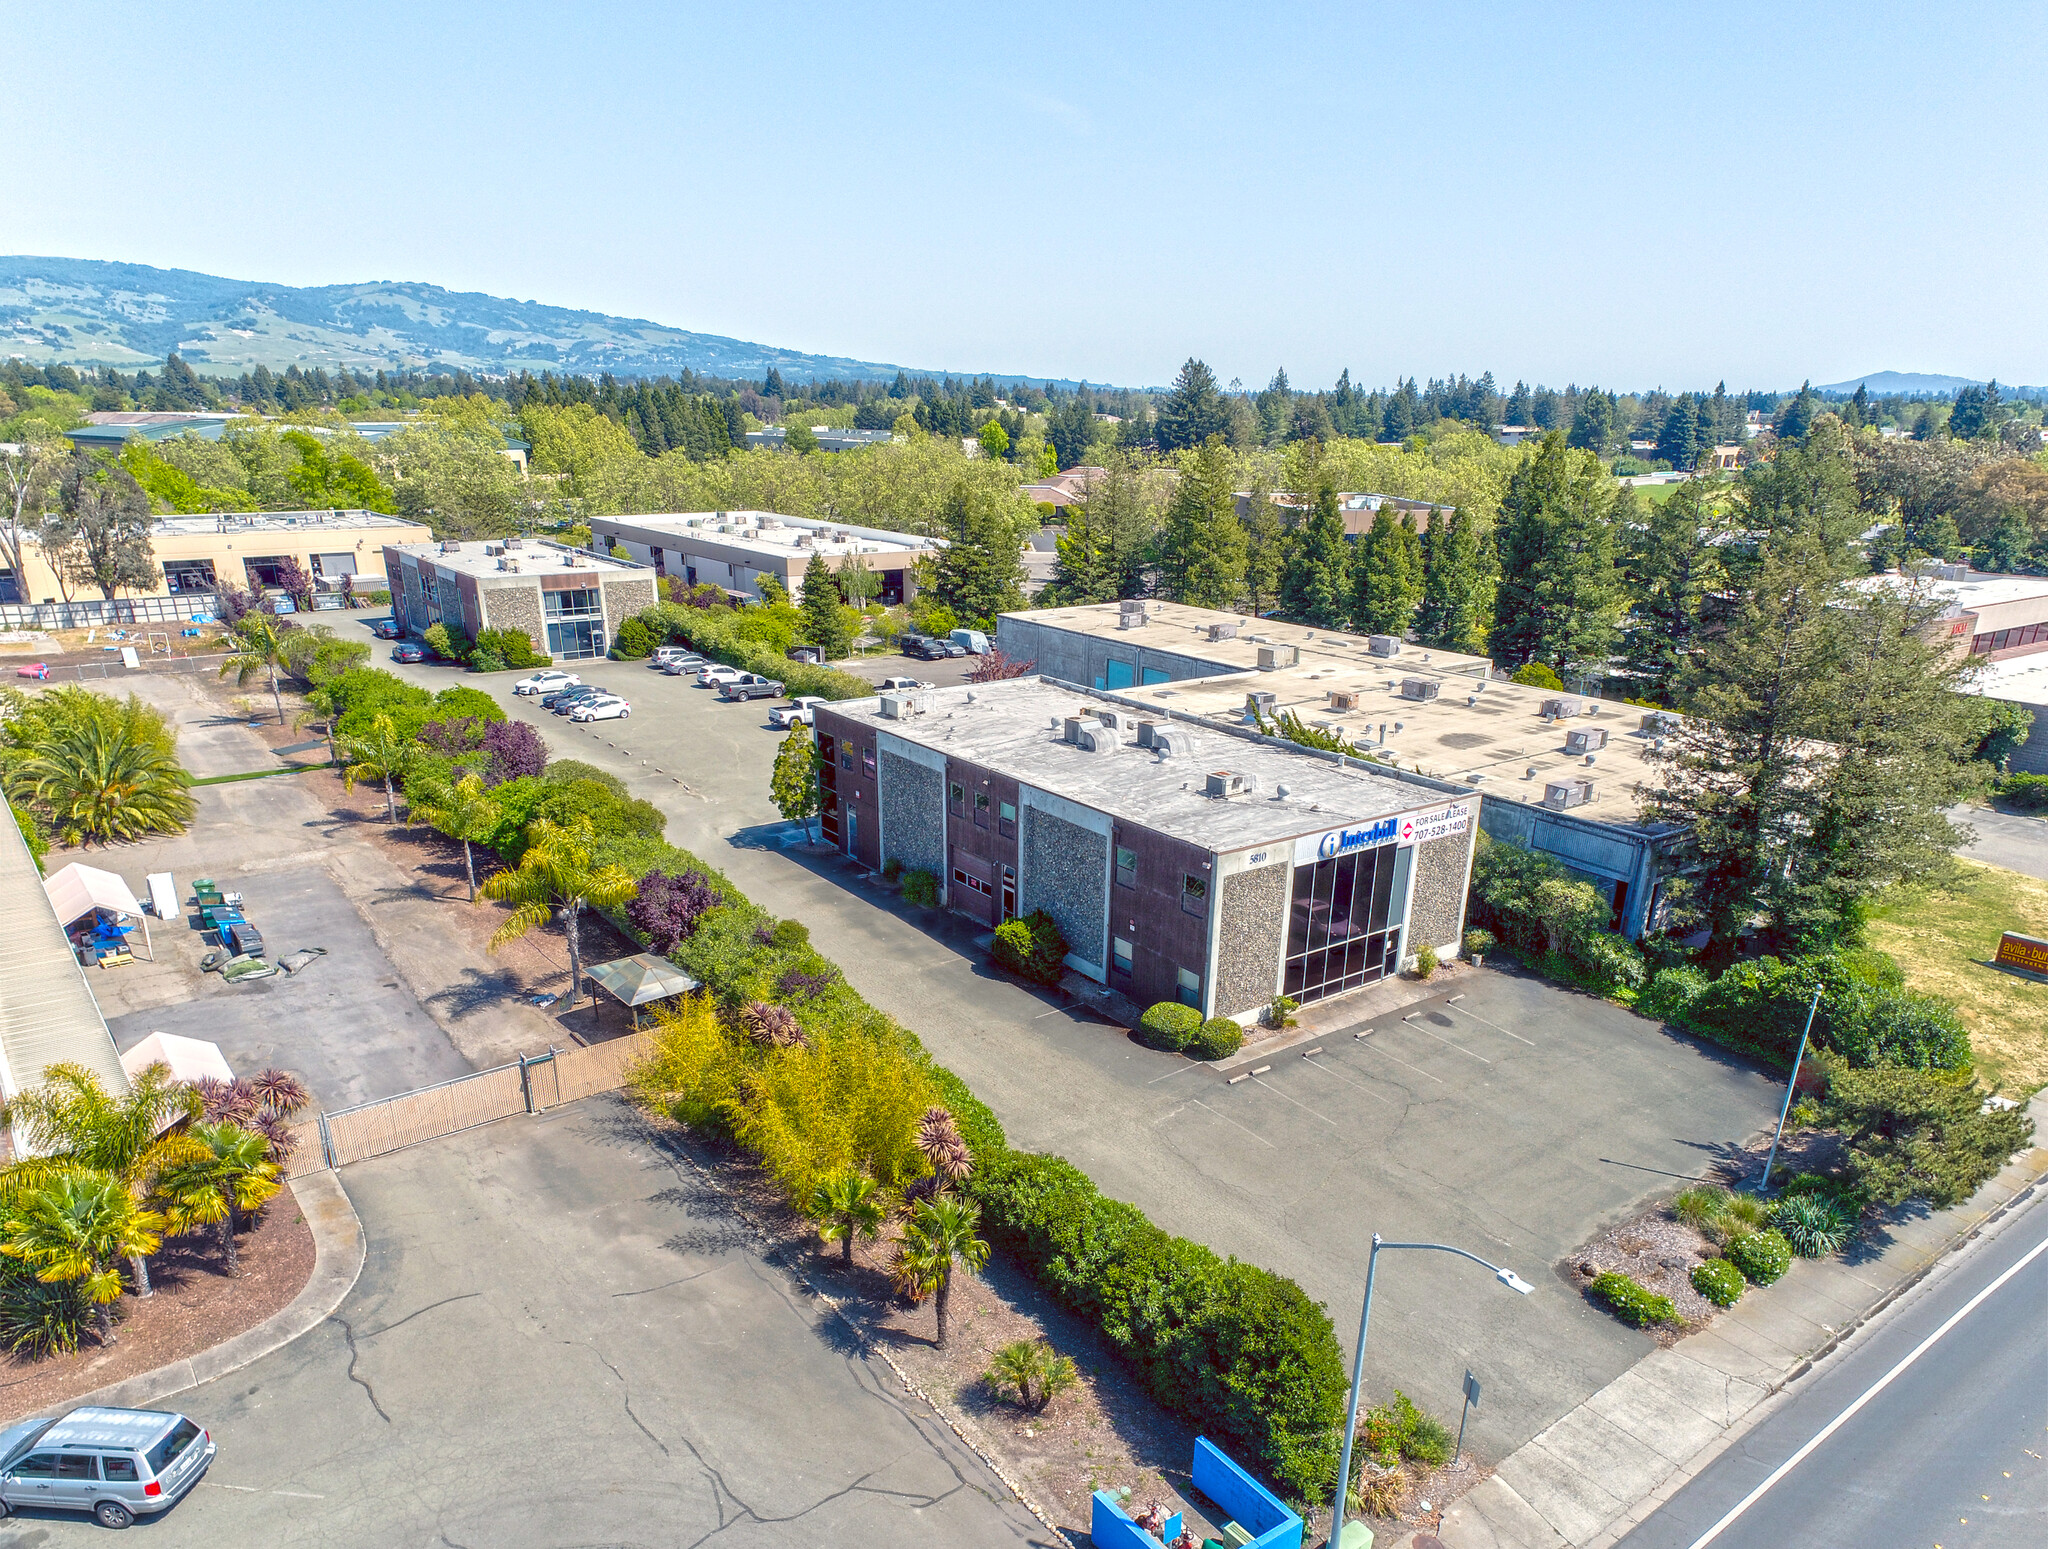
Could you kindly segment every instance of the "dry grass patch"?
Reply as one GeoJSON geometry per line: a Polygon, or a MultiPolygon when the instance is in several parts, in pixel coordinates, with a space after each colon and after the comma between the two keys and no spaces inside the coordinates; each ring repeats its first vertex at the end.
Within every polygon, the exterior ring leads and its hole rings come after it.
{"type": "Polygon", "coordinates": [[[1951,1000],[1968,1027],[1979,1075],[2019,1097],[2048,1085],[2048,985],[1989,966],[2004,930],[2048,937],[2048,881],[1959,858],[1965,877],[1954,892],[1902,888],[1869,922],[1869,941],[1899,961],[1909,988],[1951,1000]]]}

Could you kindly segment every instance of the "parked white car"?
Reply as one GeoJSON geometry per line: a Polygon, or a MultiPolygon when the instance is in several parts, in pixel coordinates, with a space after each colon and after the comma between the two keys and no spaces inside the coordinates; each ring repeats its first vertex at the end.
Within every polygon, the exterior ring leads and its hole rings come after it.
{"type": "Polygon", "coordinates": [[[879,690],[884,692],[925,690],[936,688],[937,684],[905,676],[891,676],[881,680],[877,686],[879,690]]]}
{"type": "Polygon", "coordinates": [[[589,722],[598,720],[627,718],[630,714],[630,703],[616,695],[602,697],[579,704],[570,714],[569,719],[575,722],[589,722]]]}
{"type": "Polygon", "coordinates": [[[696,680],[699,687],[716,687],[723,683],[735,681],[745,675],[741,670],[724,664],[710,664],[701,669],[696,680]]]}
{"type": "MultiPolygon", "coordinates": [[[[672,662],[696,656],[688,647],[671,645],[657,648],[652,655],[649,665],[656,669],[667,668],[672,662]]],[[[696,660],[703,661],[702,657],[697,655],[696,660]]]]}
{"type": "Polygon", "coordinates": [[[827,701],[822,696],[796,696],[787,704],[774,707],[769,711],[769,726],[779,729],[787,729],[797,724],[814,725],[814,711],[816,706],[827,701]]]}
{"type": "Polygon", "coordinates": [[[515,694],[523,696],[539,695],[565,688],[579,685],[581,681],[577,675],[558,670],[549,669],[537,672],[519,680],[514,685],[515,694]]]}

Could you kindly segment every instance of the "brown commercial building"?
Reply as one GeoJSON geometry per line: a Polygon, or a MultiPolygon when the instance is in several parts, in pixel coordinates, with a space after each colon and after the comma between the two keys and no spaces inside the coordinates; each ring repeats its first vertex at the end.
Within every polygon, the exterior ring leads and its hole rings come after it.
{"type": "Polygon", "coordinates": [[[385,569],[392,591],[394,616],[408,633],[416,635],[438,621],[474,639],[484,629],[516,629],[559,662],[603,657],[625,619],[657,603],[656,576],[648,566],[607,558],[543,540],[510,538],[485,542],[473,541],[391,546],[385,549],[385,569]]]}

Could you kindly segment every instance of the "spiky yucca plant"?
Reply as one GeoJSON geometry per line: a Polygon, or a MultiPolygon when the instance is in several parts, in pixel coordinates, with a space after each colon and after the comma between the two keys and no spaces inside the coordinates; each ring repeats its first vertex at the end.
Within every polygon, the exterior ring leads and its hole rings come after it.
{"type": "Polygon", "coordinates": [[[765,1001],[752,1001],[738,1013],[738,1021],[752,1041],[762,1046],[772,1048],[809,1047],[809,1042],[792,1011],[787,1006],[765,1001]]]}

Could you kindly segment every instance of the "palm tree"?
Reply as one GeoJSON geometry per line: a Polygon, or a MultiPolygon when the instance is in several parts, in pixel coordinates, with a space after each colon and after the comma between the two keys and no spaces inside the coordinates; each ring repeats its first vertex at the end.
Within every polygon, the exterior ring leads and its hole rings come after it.
{"type": "Polygon", "coordinates": [[[471,844],[488,838],[497,828],[503,816],[500,804],[490,796],[480,777],[473,772],[464,772],[452,787],[436,783],[411,800],[412,815],[462,844],[468,888],[468,901],[474,902],[478,893],[471,844]]]}
{"type": "Polygon", "coordinates": [[[167,1201],[166,1215],[174,1230],[188,1231],[204,1225],[219,1225],[227,1275],[239,1275],[235,1238],[239,1225],[239,1212],[256,1209],[278,1192],[277,1165],[268,1158],[268,1139],[261,1133],[230,1123],[201,1123],[192,1126],[191,1135],[205,1147],[205,1157],[167,1169],[158,1186],[167,1201]]]}
{"type": "MultiPolygon", "coordinates": [[[[87,1170],[115,1177],[140,1204],[149,1197],[165,1169],[204,1156],[207,1150],[176,1122],[200,1117],[202,1097],[195,1089],[175,1080],[166,1066],[157,1063],[138,1073],[125,1093],[111,1095],[92,1072],[76,1064],[62,1063],[45,1068],[43,1083],[18,1095],[0,1111],[0,1124],[12,1125],[29,1156],[0,1172],[0,1203],[8,1202],[64,1173],[87,1170]]],[[[129,1261],[138,1298],[153,1295],[146,1256],[137,1253],[129,1261]]]]}
{"type": "Polygon", "coordinates": [[[67,844],[134,839],[150,833],[179,831],[189,822],[197,807],[188,790],[189,778],[169,747],[124,715],[85,717],[34,748],[8,774],[9,795],[48,807],[60,838],[67,844]]]}
{"type": "Polygon", "coordinates": [[[159,1245],[165,1218],[142,1208],[121,1181],[104,1173],[77,1171],[56,1174],[21,1194],[4,1226],[0,1252],[24,1261],[46,1282],[77,1282],[96,1310],[96,1325],[102,1345],[114,1344],[110,1306],[122,1294],[117,1260],[147,1255],[159,1245]]]}
{"type": "Polygon", "coordinates": [[[819,1236],[826,1242],[841,1241],[845,1265],[852,1266],[855,1238],[873,1241],[888,1213],[879,1186],[865,1174],[850,1171],[827,1175],[815,1184],[809,1204],[809,1212],[819,1223],[819,1236]]]}
{"type": "Polygon", "coordinates": [[[971,1273],[978,1272],[988,1262],[989,1244],[978,1237],[979,1209],[972,1201],[946,1195],[920,1202],[906,1227],[901,1258],[904,1270],[936,1294],[937,1346],[944,1349],[947,1338],[947,1318],[950,1288],[956,1263],[971,1273]]]}
{"type": "Polygon", "coordinates": [[[388,715],[376,715],[365,730],[342,740],[345,785],[350,791],[359,780],[381,780],[387,799],[387,815],[390,822],[396,822],[395,788],[416,765],[420,747],[413,738],[400,733],[388,715]]]}
{"type": "Polygon", "coordinates": [[[238,685],[245,683],[251,676],[267,672],[279,725],[285,724],[278,684],[278,668],[286,663],[286,653],[282,637],[270,617],[253,611],[236,623],[233,630],[241,648],[222,662],[220,673],[223,678],[234,672],[238,685]]]}
{"type": "Polygon", "coordinates": [[[589,817],[578,815],[566,827],[544,818],[535,820],[526,831],[528,846],[517,868],[501,871],[486,880],[481,889],[483,897],[515,905],[511,913],[489,941],[492,951],[544,925],[558,908],[564,924],[571,970],[569,1005],[573,1009],[582,983],[579,920],[583,908],[618,909],[638,893],[634,877],[617,865],[592,866],[589,854],[597,836],[589,817]]]}

